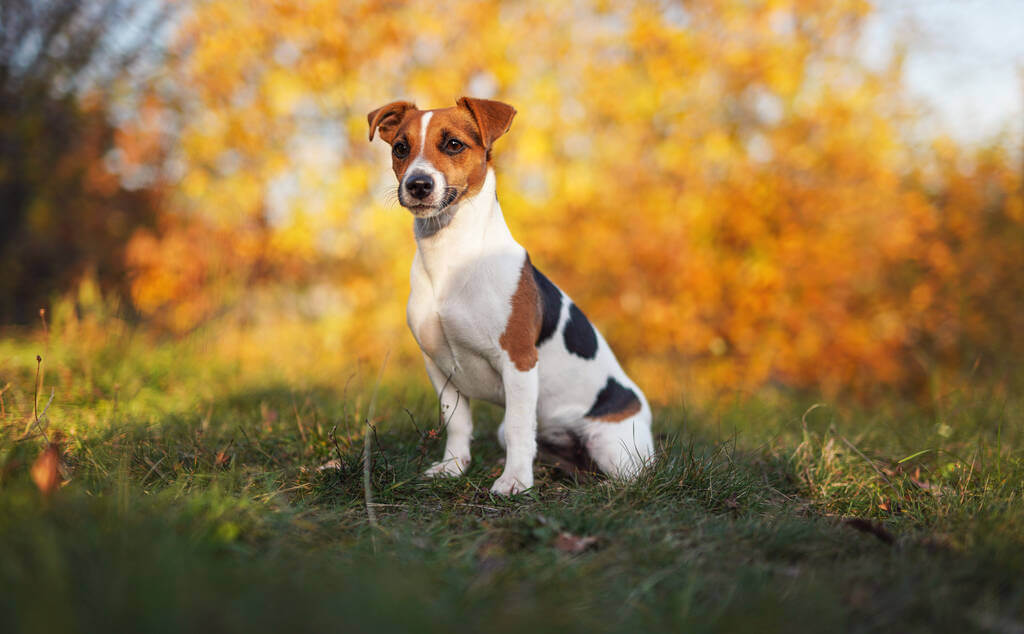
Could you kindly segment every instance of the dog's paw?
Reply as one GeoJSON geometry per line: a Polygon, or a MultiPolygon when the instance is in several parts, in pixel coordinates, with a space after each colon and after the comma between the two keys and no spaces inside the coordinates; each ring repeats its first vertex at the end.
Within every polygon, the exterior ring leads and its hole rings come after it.
{"type": "Polygon", "coordinates": [[[429,478],[444,477],[458,477],[463,475],[468,467],[470,462],[469,458],[454,457],[435,463],[425,471],[424,476],[429,478]]]}
{"type": "Polygon", "coordinates": [[[513,496],[533,487],[533,479],[532,474],[520,476],[518,477],[512,474],[505,472],[494,483],[490,489],[491,493],[503,496],[513,496]]]}

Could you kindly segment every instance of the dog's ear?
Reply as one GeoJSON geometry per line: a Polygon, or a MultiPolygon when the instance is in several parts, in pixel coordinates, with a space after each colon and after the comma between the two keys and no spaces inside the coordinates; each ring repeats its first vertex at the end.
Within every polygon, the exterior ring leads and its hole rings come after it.
{"type": "Polygon", "coordinates": [[[516,112],[515,108],[507,104],[497,101],[467,97],[462,97],[457,102],[458,106],[469,111],[473,117],[481,134],[483,144],[486,149],[490,150],[492,143],[508,131],[516,112]]]}
{"type": "Polygon", "coordinates": [[[369,141],[373,140],[375,131],[379,131],[379,136],[386,142],[390,144],[394,137],[395,132],[407,111],[416,108],[414,103],[403,101],[395,101],[370,112],[367,116],[369,127],[369,141]]]}

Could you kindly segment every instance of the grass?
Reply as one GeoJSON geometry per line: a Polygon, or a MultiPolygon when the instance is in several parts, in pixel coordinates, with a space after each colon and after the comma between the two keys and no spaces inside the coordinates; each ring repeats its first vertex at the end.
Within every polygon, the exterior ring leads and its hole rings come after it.
{"type": "MultiPolygon", "coordinates": [[[[398,358],[378,388],[371,480],[378,526],[368,523],[361,458],[365,420],[378,369],[373,363],[354,370],[329,365],[313,349],[296,351],[285,361],[226,353],[213,334],[178,342],[157,342],[127,329],[95,325],[57,334],[15,333],[0,339],[0,467],[0,630],[5,632],[78,631],[309,631],[321,628],[351,632],[592,631],[1024,631],[1024,400],[992,383],[939,393],[927,407],[892,397],[867,406],[819,403],[814,397],[769,393],[705,404],[664,406],[655,411],[660,459],[638,482],[620,487],[595,478],[579,481],[540,465],[536,489],[510,502],[487,494],[502,459],[494,437],[501,410],[476,404],[475,460],[465,478],[430,482],[417,477],[443,447],[434,401],[417,365],[398,358]],[[51,440],[62,435],[68,482],[48,497],[39,492],[29,472],[45,444],[33,422],[36,354],[45,354],[38,409],[56,395],[40,426],[51,440]],[[315,468],[338,459],[335,471],[315,468]]],[[[256,334],[248,345],[276,349],[256,334]]]]}

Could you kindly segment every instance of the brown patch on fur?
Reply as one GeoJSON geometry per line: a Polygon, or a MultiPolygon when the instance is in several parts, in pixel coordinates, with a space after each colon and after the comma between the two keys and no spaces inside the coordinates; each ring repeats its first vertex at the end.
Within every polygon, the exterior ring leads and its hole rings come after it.
{"type": "Polygon", "coordinates": [[[434,110],[427,131],[427,143],[424,147],[424,158],[445,175],[448,186],[457,188],[461,197],[471,197],[480,191],[487,174],[487,149],[482,143],[473,120],[464,110],[456,108],[434,110]],[[456,155],[450,155],[443,151],[444,144],[451,139],[455,139],[467,146],[456,155]]]}
{"type": "Polygon", "coordinates": [[[524,372],[534,367],[538,360],[536,341],[541,325],[542,316],[539,293],[533,275],[533,267],[527,254],[522,266],[517,288],[511,299],[512,309],[505,329],[499,340],[500,345],[508,354],[517,369],[524,372]]]}
{"type": "Polygon", "coordinates": [[[482,136],[482,141],[488,152],[487,157],[489,161],[489,151],[494,141],[507,132],[516,113],[516,109],[507,104],[492,100],[463,97],[457,101],[458,106],[470,112],[482,136]]]}
{"type": "MultiPolygon", "coordinates": [[[[403,158],[399,158],[392,153],[393,169],[400,183],[402,180],[406,169],[414,161],[419,152],[420,147],[421,121],[423,114],[427,111],[415,110],[409,110],[404,113],[402,118],[393,130],[390,139],[384,139],[393,146],[400,141],[406,142],[410,149],[408,154],[403,158]]],[[[381,135],[383,139],[383,129],[381,135]]]]}
{"type": "Polygon", "coordinates": [[[403,121],[406,114],[409,110],[416,110],[416,106],[411,102],[395,101],[370,112],[367,116],[369,127],[369,141],[373,140],[374,133],[379,130],[380,137],[390,144],[394,137],[396,131],[403,121]]]}
{"type": "Polygon", "coordinates": [[[606,422],[620,422],[638,413],[642,408],[640,401],[636,398],[625,408],[617,412],[610,413],[594,419],[595,420],[606,422]]]}

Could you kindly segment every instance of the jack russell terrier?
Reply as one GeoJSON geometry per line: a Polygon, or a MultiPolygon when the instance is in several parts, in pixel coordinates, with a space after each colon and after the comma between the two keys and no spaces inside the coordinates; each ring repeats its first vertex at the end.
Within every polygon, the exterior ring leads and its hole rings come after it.
{"type": "Polygon", "coordinates": [[[613,478],[632,479],[652,457],[651,410],[643,394],[624,372],[609,346],[570,298],[533,266],[526,251],[511,235],[496,197],[495,175],[490,165],[492,144],[507,131],[517,110],[502,102],[462,97],[455,107],[423,111],[410,102],[393,102],[368,113],[370,141],[376,132],[391,146],[399,202],[413,214],[417,247],[411,270],[411,290],[407,308],[407,322],[424,355],[427,372],[439,399],[448,430],[443,459],[427,469],[427,476],[458,476],[469,466],[472,425],[469,399],[481,399],[506,407],[497,438],[506,451],[504,471],[492,486],[491,492],[509,497],[534,486],[533,463],[538,447],[573,461],[587,460],[613,478]]]}

